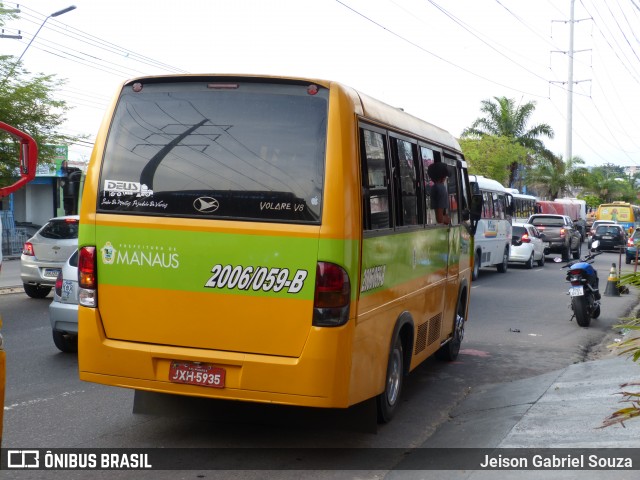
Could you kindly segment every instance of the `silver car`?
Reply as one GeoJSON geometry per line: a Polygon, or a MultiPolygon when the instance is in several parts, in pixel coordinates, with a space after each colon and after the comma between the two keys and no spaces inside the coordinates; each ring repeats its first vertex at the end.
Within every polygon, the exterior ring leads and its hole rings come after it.
{"type": "Polygon", "coordinates": [[[52,218],[41,228],[24,244],[21,259],[21,278],[26,294],[33,298],[43,298],[47,296],[55,284],[58,274],[67,260],[77,248],[79,220],[79,215],[52,218]]]}
{"type": "Polygon", "coordinates": [[[55,283],[54,296],[53,300],[49,307],[49,313],[52,330],[53,340],[57,348],[63,352],[77,352],[78,318],[78,251],[76,250],[64,265],[61,270],[55,283]]]}

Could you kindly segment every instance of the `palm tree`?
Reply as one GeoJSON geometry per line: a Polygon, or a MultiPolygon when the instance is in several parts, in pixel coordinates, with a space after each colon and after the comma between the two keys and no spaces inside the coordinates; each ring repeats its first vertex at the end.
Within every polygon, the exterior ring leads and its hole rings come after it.
{"type": "MultiPolygon", "coordinates": [[[[541,124],[528,128],[527,124],[535,109],[535,102],[531,101],[519,106],[515,104],[515,100],[504,97],[493,97],[493,100],[482,100],[480,110],[486,115],[477,119],[471,125],[462,132],[462,138],[480,138],[486,135],[508,137],[537,154],[550,158],[554,155],[547,150],[539,137],[544,136],[550,138],[554,137],[553,129],[547,124],[541,124]]],[[[519,160],[515,159],[510,165],[509,186],[513,185],[519,160]]]]}
{"type": "Polygon", "coordinates": [[[541,197],[552,199],[559,198],[563,196],[574,196],[573,187],[584,184],[586,174],[586,169],[581,166],[585,163],[581,158],[576,156],[566,162],[561,157],[551,156],[541,156],[537,160],[534,167],[527,173],[527,184],[534,188],[541,197]]]}

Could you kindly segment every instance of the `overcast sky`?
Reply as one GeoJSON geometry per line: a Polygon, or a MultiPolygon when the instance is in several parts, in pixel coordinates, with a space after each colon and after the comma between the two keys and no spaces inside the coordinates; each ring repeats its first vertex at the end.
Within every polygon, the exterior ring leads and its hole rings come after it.
{"type": "MultiPolygon", "coordinates": [[[[184,0],[180,2],[156,0],[27,0],[20,4],[21,18],[5,25],[5,34],[21,33],[22,40],[0,38],[0,53],[20,56],[46,16],[74,4],[78,8],[55,18],[49,18],[23,57],[24,67],[33,72],[55,73],[69,81],[60,94],[72,107],[64,133],[95,135],[107,105],[122,81],[135,76],[170,73],[259,73],[337,80],[444,128],[457,136],[480,115],[480,101],[502,95],[520,102],[536,101],[536,110],[530,124],[547,123],[555,130],[555,138],[544,142],[555,154],[566,155],[568,66],[570,0],[184,0]]],[[[611,163],[627,166],[640,164],[640,0],[575,0],[572,154],[585,160],[588,165],[611,163]]],[[[90,149],[76,144],[70,150],[70,159],[89,158],[90,149]]],[[[15,3],[4,1],[5,7],[15,7],[15,3]]]]}

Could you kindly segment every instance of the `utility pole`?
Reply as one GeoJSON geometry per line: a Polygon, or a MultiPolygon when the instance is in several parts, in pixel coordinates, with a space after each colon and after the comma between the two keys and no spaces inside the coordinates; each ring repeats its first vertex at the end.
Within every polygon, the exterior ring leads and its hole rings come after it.
{"type": "Polygon", "coordinates": [[[570,161],[572,157],[572,117],[573,95],[573,67],[574,45],[574,24],[575,18],[574,14],[575,4],[575,0],[570,0],[570,17],[569,26],[570,30],[569,37],[568,66],[567,104],[566,144],[565,151],[565,161],[570,161]]]}
{"type": "MultiPolygon", "coordinates": [[[[0,38],[18,39],[22,39],[21,33],[19,30],[16,36],[16,34],[5,34],[5,30],[3,29],[2,29],[0,34],[0,38]]],[[[1,9],[1,12],[7,14],[18,14],[22,12],[19,8],[19,4],[16,9],[1,9]]]]}
{"type": "MultiPolygon", "coordinates": [[[[588,49],[582,50],[574,50],[574,27],[575,23],[585,20],[592,20],[590,18],[575,20],[575,0],[570,0],[569,38],[569,47],[568,51],[552,51],[552,53],[563,53],[567,54],[568,60],[568,75],[566,83],[567,97],[566,130],[565,161],[570,161],[572,157],[572,124],[573,112],[573,90],[574,84],[585,82],[590,80],[573,81],[574,72],[573,67],[575,53],[589,51],[588,49]]],[[[565,84],[565,82],[553,81],[549,83],[560,83],[565,84]]],[[[567,23],[565,20],[563,23],[567,23]]]]}

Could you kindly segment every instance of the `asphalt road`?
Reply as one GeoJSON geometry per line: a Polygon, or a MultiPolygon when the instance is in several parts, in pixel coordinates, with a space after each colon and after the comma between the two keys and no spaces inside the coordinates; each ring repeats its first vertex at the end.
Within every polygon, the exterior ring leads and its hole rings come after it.
{"type": "MultiPolygon", "coordinates": [[[[570,320],[564,273],[558,265],[548,261],[547,265],[528,270],[516,265],[503,275],[492,269],[483,269],[472,290],[471,310],[462,351],[457,361],[450,364],[429,359],[406,379],[402,409],[390,424],[379,426],[375,433],[354,421],[350,412],[300,409],[265,405],[240,404],[236,409],[219,402],[178,404],[170,417],[132,414],[133,391],[78,381],[76,356],[59,352],[52,343],[48,314],[51,297],[43,300],[30,299],[24,293],[0,294],[0,310],[3,316],[8,368],[3,448],[67,448],[102,447],[125,448],[165,447],[190,448],[254,447],[339,448],[407,448],[423,444],[447,418],[449,413],[472,389],[484,384],[505,382],[549,372],[586,359],[617,335],[612,327],[636,302],[636,295],[603,298],[602,316],[586,330],[570,320]]],[[[169,472],[136,472],[135,476],[122,472],[26,472],[2,478],[172,478],[265,478],[264,470],[205,471],[182,470],[169,472]]],[[[264,468],[272,468],[269,478],[384,478],[385,470],[307,472],[302,460],[296,472],[267,460],[264,468]]],[[[612,262],[619,262],[616,254],[604,253],[596,261],[603,292],[612,262]]]]}

